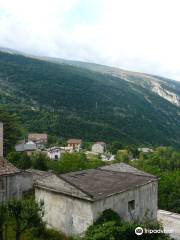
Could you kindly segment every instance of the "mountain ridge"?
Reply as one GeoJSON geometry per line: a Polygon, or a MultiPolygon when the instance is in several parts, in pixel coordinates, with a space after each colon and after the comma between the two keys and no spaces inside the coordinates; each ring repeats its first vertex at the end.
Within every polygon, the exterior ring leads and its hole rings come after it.
{"type": "Polygon", "coordinates": [[[180,129],[180,83],[175,81],[152,75],[127,71],[102,65],[64,60],[44,59],[15,53],[13,54],[0,50],[0,103],[9,107],[19,115],[28,130],[39,131],[46,131],[51,134],[61,136],[65,138],[70,137],[80,137],[86,140],[92,141],[97,140],[116,141],[120,141],[126,144],[130,144],[165,145],[180,146],[180,137],[178,133],[180,129]]]}

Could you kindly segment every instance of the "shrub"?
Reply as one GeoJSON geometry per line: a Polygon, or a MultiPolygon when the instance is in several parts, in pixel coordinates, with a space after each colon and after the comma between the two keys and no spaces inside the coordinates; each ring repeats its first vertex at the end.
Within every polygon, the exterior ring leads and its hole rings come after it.
{"type": "Polygon", "coordinates": [[[162,229],[162,227],[158,222],[144,223],[142,224],[137,222],[131,223],[123,222],[118,215],[118,214],[109,209],[110,210],[105,210],[98,220],[91,226],[88,229],[85,234],[84,239],[85,240],[140,240],[168,240],[172,239],[169,236],[162,233],[158,234],[146,234],[144,233],[140,236],[136,235],[135,232],[136,227],[141,227],[144,229],[162,229]]]}

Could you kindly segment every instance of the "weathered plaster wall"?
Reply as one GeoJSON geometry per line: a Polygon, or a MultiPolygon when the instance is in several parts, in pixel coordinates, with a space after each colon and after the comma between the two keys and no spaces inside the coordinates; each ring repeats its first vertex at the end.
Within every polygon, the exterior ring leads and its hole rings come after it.
{"type": "Polygon", "coordinates": [[[44,212],[45,210],[44,220],[47,224],[47,226],[63,232],[67,235],[75,235],[79,234],[83,232],[87,229],[87,227],[93,223],[93,220],[91,204],[90,202],[71,197],[48,191],[41,189],[36,188],[35,191],[35,195],[37,202],[44,201],[44,212]]]}
{"type": "MultiPolygon", "coordinates": [[[[83,233],[100,215],[104,210],[110,208],[117,212],[124,220],[130,221],[133,219],[138,219],[142,221],[145,217],[155,219],[157,212],[157,182],[153,182],[148,184],[129,191],[117,194],[95,202],[92,202],[71,197],[59,193],[36,187],[35,190],[35,194],[36,200],[40,201],[43,200],[45,213],[44,219],[49,227],[54,228],[63,232],[68,235],[74,235],[83,233]],[[135,199],[135,210],[130,213],[128,210],[128,202],[135,199]]],[[[68,190],[68,184],[64,186],[68,190]]]]}
{"type": "Polygon", "coordinates": [[[24,173],[23,172],[21,173],[4,176],[1,176],[0,179],[1,180],[3,181],[3,187],[4,188],[0,189],[0,201],[3,201],[8,200],[14,198],[21,198],[23,194],[24,193],[28,191],[33,189],[33,182],[32,178],[30,174],[24,173]]]}
{"type": "Polygon", "coordinates": [[[157,218],[157,191],[158,189],[157,182],[152,182],[148,184],[140,187],[138,187],[132,190],[111,196],[105,199],[98,201],[94,203],[92,208],[93,210],[93,217],[95,221],[105,209],[109,209],[110,208],[117,212],[123,220],[131,221],[135,219],[142,221],[146,218],[155,219],[157,218]],[[135,200],[135,207],[134,211],[129,211],[128,208],[128,202],[134,200],[135,200]]]}

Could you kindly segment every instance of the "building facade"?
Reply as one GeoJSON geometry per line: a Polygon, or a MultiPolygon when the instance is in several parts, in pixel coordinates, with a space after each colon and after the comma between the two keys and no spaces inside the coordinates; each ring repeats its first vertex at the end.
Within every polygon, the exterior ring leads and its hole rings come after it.
{"type": "Polygon", "coordinates": [[[60,159],[63,152],[60,148],[61,147],[52,147],[48,149],[47,150],[47,156],[52,160],[56,160],[60,159]]]}
{"type": "Polygon", "coordinates": [[[18,144],[15,146],[15,150],[18,152],[25,152],[29,155],[30,155],[34,152],[38,150],[37,146],[34,142],[30,141],[26,142],[28,143],[22,143],[18,144]]]}
{"type": "Polygon", "coordinates": [[[20,170],[13,165],[5,159],[4,160],[3,153],[3,125],[4,124],[0,123],[0,202],[9,200],[13,198],[21,198],[23,194],[31,188],[32,189],[33,184],[31,178],[29,174],[20,170]]]}
{"type": "Polygon", "coordinates": [[[99,154],[103,154],[106,150],[106,144],[103,142],[96,142],[96,143],[92,145],[92,152],[99,153],[99,154]]]}
{"type": "Polygon", "coordinates": [[[82,142],[81,139],[70,139],[67,141],[68,147],[69,147],[73,150],[71,151],[79,152],[81,147],[82,142]]]}
{"type": "Polygon", "coordinates": [[[146,219],[156,219],[157,215],[157,178],[151,175],[139,172],[134,172],[130,170],[125,171],[124,166],[122,170],[114,171],[111,169],[104,169],[102,168],[94,170],[93,169],[89,170],[57,175],[38,180],[35,185],[35,197],[37,201],[44,201],[44,210],[45,212],[44,219],[49,227],[63,232],[68,235],[78,235],[86,231],[89,226],[94,223],[104,210],[109,209],[115,210],[124,221],[132,221],[136,220],[143,221],[146,219]]]}

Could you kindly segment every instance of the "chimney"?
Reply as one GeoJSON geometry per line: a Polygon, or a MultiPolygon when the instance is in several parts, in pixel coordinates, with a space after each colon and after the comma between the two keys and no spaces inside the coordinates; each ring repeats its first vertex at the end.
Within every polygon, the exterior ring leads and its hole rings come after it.
{"type": "Polygon", "coordinates": [[[0,158],[3,158],[3,124],[4,123],[0,122],[0,158]]]}

